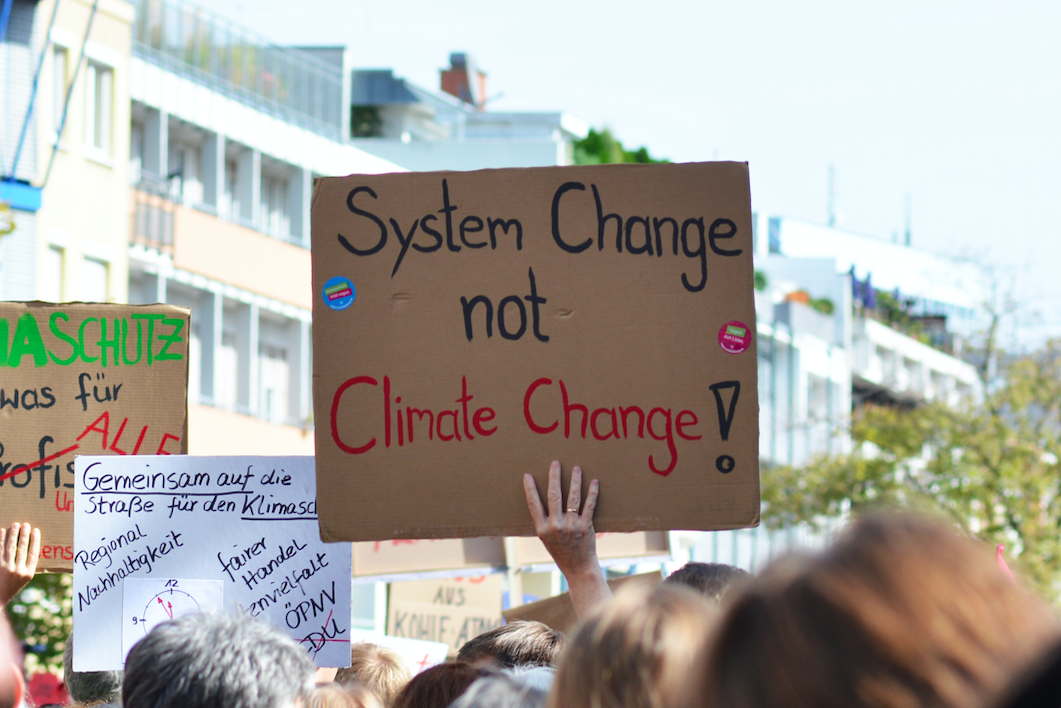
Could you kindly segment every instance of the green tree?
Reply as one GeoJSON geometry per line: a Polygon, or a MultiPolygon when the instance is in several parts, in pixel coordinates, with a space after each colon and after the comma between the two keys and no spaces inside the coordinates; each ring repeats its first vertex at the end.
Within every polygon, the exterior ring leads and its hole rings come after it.
{"type": "Polygon", "coordinates": [[[764,523],[771,528],[798,521],[817,526],[823,518],[880,506],[917,509],[945,515],[973,535],[992,544],[1005,542],[1008,555],[1039,590],[1056,602],[1061,598],[1061,340],[1054,340],[1032,354],[1012,358],[1002,365],[980,402],[967,401],[954,409],[937,402],[909,409],[868,406],[857,411],[851,429],[853,453],[821,458],[802,468],[776,468],[763,471],[764,523]]]}
{"type": "Polygon", "coordinates": [[[62,655],[67,638],[72,630],[72,574],[38,574],[33,579],[8,605],[8,616],[16,637],[30,648],[26,657],[27,673],[31,674],[39,670],[45,670],[62,675],[62,655]]]}
{"type": "Polygon", "coordinates": [[[605,128],[599,132],[592,128],[585,138],[574,143],[574,164],[579,165],[623,163],[651,164],[669,162],[669,160],[652,158],[645,146],[633,151],[625,149],[620,141],[614,137],[610,131],[605,128]]]}

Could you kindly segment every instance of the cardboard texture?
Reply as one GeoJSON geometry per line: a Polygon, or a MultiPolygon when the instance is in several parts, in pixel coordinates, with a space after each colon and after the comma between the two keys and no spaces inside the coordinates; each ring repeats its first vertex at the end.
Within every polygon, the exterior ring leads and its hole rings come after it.
{"type": "MultiPolygon", "coordinates": [[[[670,556],[669,536],[665,531],[631,533],[597,533],[596,544],[597,557],[603,562],[614,559],[631,559],[641,557],[670,556]]],[[[516,558],[509,558],[509,566],[520,567],[554,563],[552,558],[538,537],[522,537],[517,539],[515,544],[516,558]]]]}
{"type": "Polygon", "coordinates": [[[0,303],[0,526],[25,521],[42,528],[42,552],[38,569],[50,571],[71,571],[73,559],[74,456],[79,455],[173,454],[188,452],[187,405],[189,309],[166,305],[6,303],[0,303]]]}
{"type": "Polygon", "coordinates": [[[757,376],[750,201],[747,165],[741,162],[673,165],[622,165],[356,176],[317,180],[312,209],[314,399],[322,539],[349,541],[532,534],[520,477],[530,471],[544,492],[550,460],[577,465],[602,482],[596,524],[599,531],[738,528],[757,524],[759,516],[757,376]]]}
{"type": "MultiPolygon", "coordinates": [[[[569,594],[565,592],[559,595],[505,610],[502,613],[506,623],[516,621],[536,621],[541,622],[556,630],[569,634],[577,628],[579,619],[569,594]]],[[[607,581],[614,594],[627,585],[644,585],[654,587],[662,582],[664,576],[660,571],[617,578],[607,581]]]]}
{"type": "Polygon", "coordinates": [[[72,598],[74,628],[79,637],[72,660],[77,671],[122,669],[127,650],[153,626],[186,612],[215,608],[251,615],[269,623],[299,643],[319,667],[350,666],[351,554],[350,545],[320,542],[315,511],[315,478],[313,457],[79,456],[76,461],[75,555],[72,598]]]}
{"type": "Polygon", "coordinates": [[[505,553],[502,539],[493,537],[463,539],[400,539],[357,543],[353,544],[353,577],[377,576],[441,570],[476,569],[496,568],[505,566],[505,553]]]}
{"type": "Polygon", "coordinates": [[[483,632],[502,624],[502,598],[504,581],[501,575],[391,583],[389,593],[387,635],[423,640],[445,642],[450,648],[450,653],[454,655],[465,642],[483,632]]]}

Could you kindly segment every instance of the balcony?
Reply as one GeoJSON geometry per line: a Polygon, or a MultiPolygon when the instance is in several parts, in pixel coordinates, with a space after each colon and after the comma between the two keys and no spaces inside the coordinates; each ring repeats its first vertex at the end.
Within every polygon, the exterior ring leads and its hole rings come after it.
{"type": "Polygon", "coordinates": [[[170,0],[131,0],[137,12],[133,29],[133,55],[252,107],[335,140],[345,138],[342,71],[340,67],[298,50],[276,46],[244,29],[200,7],[170,0]]]}

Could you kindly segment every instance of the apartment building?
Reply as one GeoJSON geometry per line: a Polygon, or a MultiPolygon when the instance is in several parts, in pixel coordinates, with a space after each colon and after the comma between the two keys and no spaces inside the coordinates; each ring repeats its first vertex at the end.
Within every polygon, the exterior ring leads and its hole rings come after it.
{"type": "MultiPolygon", "coordinates": [[[[850,453],[852,445],[849,433],[852,411],[867,403],[906,407],[936,400],[952,405],[982,393],[976,368],[959,357],[961,340],[981,326],[986,295],[979,271],[966,262],[911,247],[816,224],[760,214],[754,217],[755,267],[766,279],[755,295],[758,337],[760,428],[760,461],[764,470],[776,465],[799,466],[820,455],[850,453]],[[900,304],[907,328],[888,323],[900,304]]],[[[842,520],[828,519],[823,532],[815,533],[801,526],[770,532],[763,528],[692,535],[680,534],[677,541],[695,560],[729,563],[754,571],[789,546],[821,546],[842,520]]]]}
{"type": "Polygon", "coordinates": [[[314,454],[311,385],[311,310],[309,209],[313,179],[320,175],[401,171],[398,166],[360,150],[347,141],[350,116],[348,69],[344,50],[310,52],[278,47],[200,8],[157,0],[135,0],[129,84],[128,235],[130,302],[164,301],[192,308],[189,439],[192,454],[314,454]]]}

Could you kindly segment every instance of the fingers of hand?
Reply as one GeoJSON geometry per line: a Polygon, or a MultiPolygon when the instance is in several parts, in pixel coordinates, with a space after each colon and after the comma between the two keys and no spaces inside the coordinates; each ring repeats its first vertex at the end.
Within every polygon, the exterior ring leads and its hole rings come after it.
{"type": "Polygon", "coordinates": [[[32,528],[29,523],[24,523],[21,527],[18,540],[17,553],[15,559],[16,567],[21,568],[25,567],[28,553],[32,528]]]}
{"type": "Polygon", "coordinates": [[[7,530],[6,539],[3,550],[3,563],[8,566],[13,564],[16,556],[17,546],[21,528],[21,524],[15,523],[7,530]]]}
{"type": "Polygon", "coordinates": [[[561,468],[559,461],[554,461],[550,464],[548,487],[547,492],[548,508],[549,516],[554,517],[559,516],[562,512],[561,468]]]}
{"type": "Polygon", "coordinates": [[[523,480],[524,488],[529,512],[536,529],[545,524],[545,514],[534,478],[529,474],[525,474],[523,480]]]}
{"type": "Polygon", "coordinates": [[[41,532],[39,528],[33,528],[28,552],[27,563],[26,561],[27,571],[31,574],[35,574],[36,569],[40,554],[41,542],[41,532]]]}
{"type": "Polygon", "coordinates": [[[599,493],[599,480],[593,479],[590,484],[581,518],[588,520],[592,526],[592,522],[599,493]]]}
{"type": "Polygon", "coordinates": [[[582,476],[580,467],[577,466],[572,469],[566,512],[578,514],[581,502],[581,488],[582,476]]]}

